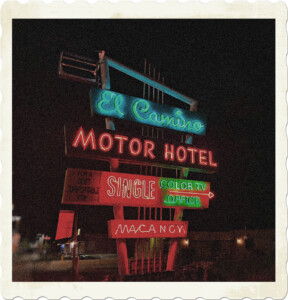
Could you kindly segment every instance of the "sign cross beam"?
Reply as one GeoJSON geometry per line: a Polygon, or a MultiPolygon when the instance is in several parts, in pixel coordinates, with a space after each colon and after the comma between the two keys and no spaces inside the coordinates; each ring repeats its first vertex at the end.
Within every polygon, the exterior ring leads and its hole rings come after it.
{"type": "MultiPolygon", "coordinates": [[[[196,110],[198,102],[195,100],[180,93],[152,78],[146,75],[136,71],[118,62],[117,61],[106,56],[105,58],[101,59],[101,53],[100,56],[100,62],[104,64],[106,60],[106,63],[109,70],[109,67],[113,68],[129,76],[134,78],[163,92],[187,104],[188,104],[194,108],[193,110],[196,110]]],[[[108,70],[107,74],[108,76],[109,72],[108,70]]],[[[110,81],[109,84],[110,86],[110,81]]]]}

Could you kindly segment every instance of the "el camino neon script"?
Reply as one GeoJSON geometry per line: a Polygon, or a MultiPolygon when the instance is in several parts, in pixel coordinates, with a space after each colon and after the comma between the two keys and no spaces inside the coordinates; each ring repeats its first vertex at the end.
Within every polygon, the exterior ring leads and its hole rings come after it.
{"type": "Polygon", "coordinates": [[[69,125],[65,126],[66,138],[66,154],[69,156],[92,159],[104,160],[108,160],[112,158],[116,158],[123,162],[137,164],[146,164],[158,166],[186,168],[192,171],[212,173],[217,170],[217,163],[211,150],[197,148],[187,144],[165,141],[160,139],[146,138],[134,135],[130,135],[116,131],[100,129],[90,125],[78,126],[69,125]]]}
{"type": "Polygon", "coordinates": [[[206,121],[204,116],[198,113],[192,112],[178,108],[158,104],[150,101],[114,92],[97,88],[92,88],[90,93],[93,112],[97,113],[101,115],[123,119],[148,125],[154,126],[200,135],[205,135],[206,129],[206,121]]]}
{"type": "Polygon", "coordinates": [[[108,234],[109,238],[181,238],[187,237],[188,221],[170,221],[148,220],[109,220],[108,223],[108,234]]]}
{"type": "Polygon", "coordinates": [[[210,189],[210,183],[206,182],[168,178],[130,174],[97,171],[78,169],[67,169],[66,174],[62,203],[65,204],[100,205],[118,205],[142,207],[183,207],[193,209],[199,209],[208,208],[209,204],[209,199],[214,196],[210,189]]]}

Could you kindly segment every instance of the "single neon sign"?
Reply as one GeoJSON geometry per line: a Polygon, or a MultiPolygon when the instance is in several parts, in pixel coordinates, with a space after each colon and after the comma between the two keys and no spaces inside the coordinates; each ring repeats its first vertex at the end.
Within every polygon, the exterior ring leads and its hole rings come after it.
{"type": "Polygon", "coordinates": [[[212,150],[204,149],[193,147],[187,144],[158,140],[151,138],[146,138],[110,130],[105,130],[89,125],[78,126],[74,125],[65,125],[66,139],[66,155],[92,159],[107,160],[111,158],[116,158],[124,162],[139,164],[159,165],[169,167],[187,168],[193,171],[212,173],[216,171],[218,164],[215,160],[214,155],[212,150]]]}
{"type": "Polygon", "coordinates": [[[92,88],[90,93],[93,112],[106,116],[137,122],[143,124],[165,128],[200,135],[205,135],[206,129],[206,118],[201,114],[165,105],[161,105],[150,101],[114,92],[97,88],[92,88]]]}
{"type": "Polygon", "coordinates": [[[209,199],[214,196],[210,189],[210,183],[201,181],[197,181],[149,176],[130,174],[97,171],[77,169],[67,169],[66,173],[64,189],[62,201],[63,204],[102,205],[117,205],[143,207],[183,207],[193,209],[201,209],[208,208],[209,204],[209,199]]]}
{"type": "Polygon", "coordinates": [[[108,234],[109,238],[183,238],[187,236],[188,226],[188,221],[170,221],[148,220],[109,220],[108,223],[108,234]]]}

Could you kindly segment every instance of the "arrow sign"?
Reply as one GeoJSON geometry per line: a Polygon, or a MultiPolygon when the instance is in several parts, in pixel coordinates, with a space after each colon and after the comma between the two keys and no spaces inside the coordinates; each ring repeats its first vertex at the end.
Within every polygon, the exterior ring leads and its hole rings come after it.
{"type": "Polygon", "coordinates": [[[204,196],[208,196],[209,198],[210,199],[214,197],[215,196],[213,192],[210,191],[208,194],[203,193],[199,192],[183,191],[178,191],[172,190],[167,192],[169,193],[167,194],[174,194],[188,196],[198,196],[196,195],[204,196]]]}

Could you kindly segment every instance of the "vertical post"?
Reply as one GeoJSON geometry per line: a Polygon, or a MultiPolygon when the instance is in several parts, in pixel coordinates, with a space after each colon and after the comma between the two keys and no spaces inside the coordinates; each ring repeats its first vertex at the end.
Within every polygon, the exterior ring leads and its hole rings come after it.
{"type": "Polygon", "coordinates": [[[148,258],[147,265],[148,273],[150,273],[150,259],[151,253],[150,246],[151,240],[149,237],[148,244],[148,258]]]}
{"type": "Polygon", "coordinates": [[[135,242],[135,274],[137,274],[138,268],[138,239],[136,239],[135,242]]]}
{"type": "Polygon", "coordinates": [[[157,241],[155,237],[154,239],[153,252],[153,257],[154,255],[153,260],[153,271],[155,274],[156,270],[156,245],[157,241]]]}
{"type": "Polygon", "coordinates": [[[162,240],[160,237],[159,242],[159,272],[163,271],[162,270],[162,240]]]}
{"type": "Polygon", "coordinates": [[[78,247],[77,240],[78,228],[77,230],[78,224],[78,206],[77,204],[75,211],[74,227],[74,231],[73,235],[74,237],[73,258],[73,264],[72,262],[73,270],[73,279],[76,281],[78,279],[79,271],[79,258],[77,248],[78,247]]]}
{"type": "Polygon", "coordinates": [[[141,243],[141,252],[142,250],[141,255],[141,274],[144,274],[144,241],[142,238],[141,243]]]}
{"type": "MultiPolygon", "coordinates": [[[[171,272],[174,268],[177,251],[178,245],[178,239],[171,239],[171,243],[170,245],[167,263],[166,270],[171,272]]],[[[181,221],[182,219],[183,212],[183,208],[177,207],[176,209],[175,207],[174,217],[174,221],[181,221]]],[[[180,178],[187,178],[189,169],[185,168],[184,167],[181,171],[180,178]]],[[[192,144],[192,137],[191,133],[186,135],[185,143],[190,144],[192,144]]],[[[191,104],[190,107],[190,111],[196,111],[197,109],[197,103],[195,104],[191,104]]]]}
{"type": "MultiPolygon", "coordinates": [[[[174,268],[178,244],[178,240],[177,238],[173,238],[172,240],[171,238],[171,243],[170,245],[168,257],[166,269],[168,271],[172,271],[174,268]]],[[[183,208],[181,208],[177,207],[176,209],[175,207],[174,217],[174,221],[178,221],[182,220],[182,218],[183,208]]]]}
{"type": "Polygon", "coordinates": [[[101,71],[101,75],[102,89],[106,89],[108,90],[111,88],[110,81],[109,67],[107,63],[107,61],[105,55],[105,51],[103,51],[99,53],[99,62],[101,71]]]}
{"type": "MultiPolygon", "coordinates": [[[[126,275],[129,275],[129,271],[128,260],[127,252],[126,239],[116,239],[116,243],[118,260],[118,268],[120,280],[124,279],[126,275]]],[[[108,66],[104,50],[99,55],[99,60],[101,71],[102,89],[110,89],[110,85],[109,66],[108,66]]],[[[113,205],[114,219],[117,220],[124,220],[124,211],[122,205],[113,205]]],[[[110,159],[110,171],[119,172],[119,159],[110,159]]],[[[112,118],[105,118],[106,125],[106,129],[115,130],[115,126],[114,122],[112,118]]]]}
{"type": "MultiPolygon", "coordinates": [[[[120,281],[124,279],[126,275],[129,275],[128,259],[127,252],[126,239],[116,239],[116,243],[118,260],[118,268],[120,279],[120,281]]],[[[114,215],[114,219],[117,220],[122,220],[124,219],[123,206],[114,205],[113,207],[114,215]]]]}

